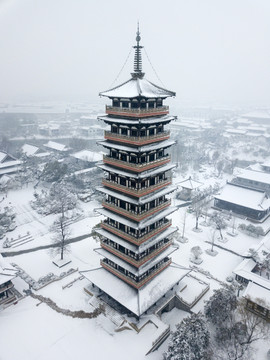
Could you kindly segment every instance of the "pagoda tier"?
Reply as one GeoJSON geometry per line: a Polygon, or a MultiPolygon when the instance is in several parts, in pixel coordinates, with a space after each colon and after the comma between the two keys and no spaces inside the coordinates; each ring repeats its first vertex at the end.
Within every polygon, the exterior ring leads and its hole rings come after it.
{"type": "Polygon", "coordinates": [[[98,165],[106,174],[102,181],[102,187],[97,188],[103,195],[102,208],[96,211],[105,217],[97,231],[101,240],[101,248],[96,250],[102,258],[100,263],[103,269],[112,274],[125,283],[138,290],[144,287],[171,265],[170,255],[175,249],[172,245],[172,237],[177,229],[171,226],[171,221],[167,217],[178,208],[172,207],[169,195],[177,189],[172,184],[172,176],[171,171],[175,165],[170,164],[171,159],[170,148],[175,142],[170,139],[170,132],[165,128],[175,117],[169,115],[169,107],[164,104],[164,100],[170,96],[175,96],[175,93],[154,84],[145,79],[141,70],[140,37],[138,31],[135,49],[135,67],[130,80],[114,88],[99,94],[109,98],[112,103],[106,107],[106,115],[98,117],[111,127],[105,134],[105,140],[98,143],[105,148],[107,153],[103,157],[103,163],[98,165]]]}

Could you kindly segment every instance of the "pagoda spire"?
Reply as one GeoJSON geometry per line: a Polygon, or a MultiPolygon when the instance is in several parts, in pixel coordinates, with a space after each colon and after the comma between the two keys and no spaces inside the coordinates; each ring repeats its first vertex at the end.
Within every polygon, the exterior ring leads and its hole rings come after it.
{"type": "Polygon", "coordinates": [[[134,57],[134,72],[131,74],[133,78],[143,78],[144,74],[142,71],[142,62],[141,49],[144,47],[140,45],[141,36],[140,38],[139,22],[138,21],[137,28],[136,39],[137,45],[133,46],[134,50],[135,48],[134,57]]]}

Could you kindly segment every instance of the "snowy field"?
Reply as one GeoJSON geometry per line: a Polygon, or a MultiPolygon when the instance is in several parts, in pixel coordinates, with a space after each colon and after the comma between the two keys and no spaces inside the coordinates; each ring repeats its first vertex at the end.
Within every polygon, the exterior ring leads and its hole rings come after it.
{"type": "MultiPolygon", "coordinates": [[[[153,337],[158,329],[152,324],[148,324],[138,333],[132,330],[127,330],[120,332],[115,332],[115,326],[111,320],[103,315],[93,319],[81,319],[68,317],[58,313],[37,300],[26,296],[15,305],[11,306],[0,312],[0,360],[43,360],[51,359],[64,360],[77,358],[84,359],[144,359],[147,352],[150,348],[153,337]]],[[[80,217],[70,225],[72,232],[72,237],[85,236],[82,240],[71,244],[69,257],[71,262],[62,268],[56,267],[52,262],[50,251],[46,249],[10,256],[5,259],[17,265],[36,281],[47,274],[52,273],[59,275],[73,267],[76,271],[69,275],[42,288],[34,293],[50,298],[63,309],[93,311],[93,307],[89,303],[90,297],[84,290],[90,283],[78,272],[99,267],[100,257],[94,250],[100,246],[90,235],[93,226],[100,222],[102,216],[96,216],[94,210],[101,206],[96,201],[85,204],[80,202],[79,207],[80,217]],[[74,281],[71,287],[65,286],[74,281]]],[[[172,214],[173,225],[179,227],[179,233],[182,234],[184,218],[185,216],[185,235],[187,242],[183,243],[175,241],[179,249],[172,254],[172,261],[187,267],[195,265],[190,261],[192,247],[199,245],[203,252],[201,256],[203,261],[191,274],[210,285],[210,289],[206,294],[194,307],[193,311],[199,311],[203,309],[204,301],[210,297],[214,289],[218,289],[228,276],[232,276],[232,271],[242,260],[241,255],[245,254],[249,248],[254,247],[260,242],[262,238],[254,238],[238,231],[238,235],[234,237],[227,234],[230,229],[231,224],[228,220],[228,228],[222,231],[226,242],[221,242],[216,232],[215,240],[217,256],[209,256],[205,251],[211,247],[213,227],[205,224],[205,217],[200,217],[199,224],[200,232],[194,232],[195,218],[194,213],[188,213],[185,207],[181,207],[172,214]]],[[[7,198],[3,200],[0,206],[11,205],[16,213],[16,229],[8,233],[8,237],[17,238],[29,232],[32,236],[33,240],[15,248],[2,248],[4,239],[0,240],[1,252],[16,251],[31,249],[50,244],[53,235],[50,231],[50,227],[57,215],[44,216],[39,214],[31,208],[30,201],[33,197],[33,189],[29,184],[28,188],[9,192],[7,198]]],[[[171,312],[162,314],[162,321],[170,325],[172,330],[188,313],[174,308],[171,312]]],[[[160,359],[168,344],[168,338],[158,350],[146,357],[150,360],[160,359]]],[[[24,295],[23,289],[28,289],[28,284],[18,277],[14,282],[16,288],[24,295]]],[[[268,344],[264,343],[259,346],[258,359],[264,359],[268,344]]],[[[174,198],[172,205],[178,206],[182,203],[174,198]]],[[[176,177],[175,183],[182,181],[181,177],[176,177]]],[[[235,226],[239,223],[242,219],[236,219],[235,226]]],[[[220,183],[225,183],[226,179],[219,179],[220,183]]],[[[214,181],[208,178],[209,184],[214,181]]],[[[204,180],[205,174],[200,174],[204,180]]]]}

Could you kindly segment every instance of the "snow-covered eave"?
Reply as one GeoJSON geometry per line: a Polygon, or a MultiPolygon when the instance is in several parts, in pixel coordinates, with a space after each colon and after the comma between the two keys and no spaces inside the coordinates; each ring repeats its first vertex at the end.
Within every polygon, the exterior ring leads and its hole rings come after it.
{"type": "Polygon", "coordinates": [[[131,125],[146,124],[166,123],[168,123],[171,121],[176,120],[177,116],[166,115],[159,117],[150,117],[141,119],[139,118],[135,120],[120,118],[115,118],[111,117],[108,115],[101,115],[103,116],[98,116],[98,120],[101,120],[107,123],[115,123],[131,125]]]}
{"type": "Polygon", "coordinates": [[[166,195],[178,189],[177,188],[176,186],[169,186],[165,188],[157,191],[150,194],[137,199],[126,195],[124,195],[116,191],[103,187],[98,187],[95,189],[105,194],[113,196],[121,200],[138,205],[141,205],[151,201],[161,196],[166,195]]]}
{"type": "Polygon", "coordinates": [[[176,207],[171,207],[173,206],[166,208],[155,214],[146,219],[145,219],[138,223],[125,218],[113,212],[103,208],[97,209],[95,211],[100,214],[104,216],[112,219],[118,222],[137,230],[142,229],[149,225],[150,225],[159,220],[171,214],[177,210],[179,209],[176,207]]]}
{"type": "Polygon", "coordinates": [[[173,140],[166,140],[156,143],[139,147],[134,147],[121,145],[114,143],[108,142],[110,141],[105,140],[96,142],[106,148],[114,149],[127,152],[134,153],[148,152],[169,147],[177,143],[173,140]]]}
{"type": "Polygon", "coordinates": [[[117,264],[121,267],[127,270],[136,276],[140,276],[141,275],[154,266],[163,259],[167,257],[173,252],[177,249],[170,247],[169,247],[161,253],[156,256],[148,261],[139,268],[135,267],[108,251],[102,248],[96,249],[95,250],[98,254],[105,258],[107,258],[117,264]]]}
{"type": "Polygon", "coordinates": [[[127,177],[129,177],[137,179],[143,179],[148,177],[153,176],[162,172],[162,173],[168,171],[169,171],[176,167],[176,164],[166,164],[160,167],[145,171],[138,174],[134,173],[130,173],[127,171],[116,169],[107,164],[102,163],[98,163],[100,164],[95,165],[104,171],[113,173],[121,175],[127,177]]]}
{"type": "Polygon", "coordinates": [[[169,227],[162,232],[156,235],[148,240],[144,243],[139,246],[130,243],[102,228],[98,229],[96,229],[96,232],[105,238],[109,239],[130,250],[137,254],[138,254],[162,240],[169,237],[179,229],[176,227],[169,227]]]}

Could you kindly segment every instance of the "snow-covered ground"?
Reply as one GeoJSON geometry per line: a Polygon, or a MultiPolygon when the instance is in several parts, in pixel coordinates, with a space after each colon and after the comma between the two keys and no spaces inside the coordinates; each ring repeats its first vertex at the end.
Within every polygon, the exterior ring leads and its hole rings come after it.
{"type": "MultiPolygon", "coordinates": [[[[157,330],[154,324],[148,324],[138,333],[132,330],[127,330],[120,332],[114,332],[115,326],[106,316],[101,315],[94,319],[75,319],[58,313],[39,301],[26,296],[15,305],[11,306],[0,312],[0,360],[43,360],[51,359],[64,360],[77,358],[84,359],[144,359],[147,352],[150,348],[153,336],[157,330]]],[[[186,213],[185,236],[189,241],[183,243],[176,241],[180,249],[172,254],[173,261],[187,267],[195,265],[190,261],[192,247],[200,246],[203,251],[201,257],[203,261],[192,274],[210,285],[210,289],[206,294],[195,306],[192,310],[197,311],[202,310],[206,299],[210,297],[214,289],[219,288],[233,270],[242,260],[241,255],[245,254],[249,248],[254,247],[260,242],[260,238],[251,237],[237,230],[238,236],[232,237],[225,232],[230,231],[231,222],[228,220],[228,228],[222,231],[227,242],[221,242],[218,238],[219,234],[215,233],[215,244],[221,246],[216,248],[217,256],[209,256],[205,251],[211,247],[213,227],[204,225],[205,220],[202,216],[199,221],[200,232],[194,232],[195,216],[191,213],[186,213]]],[[[49,250],[40,250],[8,257],[9,261],[16,264],[36,281],[47,274],[52,272],[56,275],[66,272],[71,268],[81,271],[99,267],[100,256],[94,251],[99,245],[92,237],[88,236],[81,241],[70,244],[70,263],[62,268],[58,268],[53,264],[49,250]]],[[[30,201],[33,197],[33,187],[29,187],[19,190],[10,191],[7,197],[0,206],[12,205],[17,215],[16,220],[17,228],[6,236],[15,238],[30,233],[33,240],[15,248],[3,249],[2,245],[4,240],[0,240],[0,251],[18,251],[50,244],[52,236],[50,229],[56,215],[43,216],[31,208],[30,201]]],[[[59,306],[65,309],[75,310],[94,311],[89,303],[90,297],[84,290],[90,283],[85,279],[79,279],[81,273],[77,271],[60,280],[53,282],[39,290],[35,293],[52,299],[59,306]],[[69,288],[64,286],[76,280],[69,288]]],[[[100,222],[101,217],[97,217],[94,210],[101,205],[93,200],[92,202],[79,204],[81,216],[78,220],[70,225],[73,237],[90,234],[93,226],[100,222]]],[[[171,312],[162,314],[162,320],[172,328],[189,314],[174,308],[171,312]]],[[[181,207],[171,215],[174,226],[178,226],[180,235],[182,233],[186,207],[181,207]]],[[[218,179],[208,176],[204,172],[196,175],[196,180],[204,182],[206,186],[213,185],[217,181],[224,185],[226,181],[226,177],[218,179]]],[[[168,344],[167,339],[157,351],[146,357],[151,360],[160,359],[168,344]]],[[[28,289],[28,284],[18,278],[13,283],[23,295],[23,289],[28,289]]],[[[259,359],[263,359],[269,345],[262,343],[260,347],[259,359]]],[[[176,184],[184,179],[179,175],[174,179],[176,184]]],[[[173,205],[178,206],[181,202],[173,198],[173,205]]],[[[235,227],[243,220],[236,219],[235,227]]]]}

